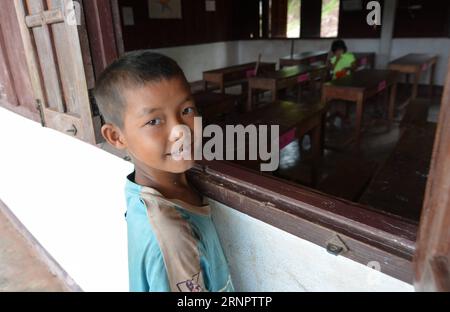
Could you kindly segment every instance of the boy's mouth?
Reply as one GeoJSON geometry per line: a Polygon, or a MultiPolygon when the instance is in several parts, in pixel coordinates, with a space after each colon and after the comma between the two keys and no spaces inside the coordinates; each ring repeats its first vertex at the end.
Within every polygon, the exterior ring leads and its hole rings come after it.
{"type": "MultiPolygon", "coordinates": [[[[184,150],[182,145],[179,150],[175,152],[170,152],[165,154],[166,157],[173,157],[180,158],[182,155],[184,150]]],[[[193,141],[191,144],[191,150],[193,146],[193,141]]]]}

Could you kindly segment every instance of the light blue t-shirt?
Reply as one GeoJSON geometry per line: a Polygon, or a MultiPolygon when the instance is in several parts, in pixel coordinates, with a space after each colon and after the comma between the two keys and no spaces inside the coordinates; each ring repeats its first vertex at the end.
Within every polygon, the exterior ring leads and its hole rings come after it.
{"type": "Polygon", "coordinates": [[[125,189],[127,205],[126,219],[128,228],[128,250],[130,291],[154,291],[158,292],[179,291],[195,292],[200,291],[234,291],[226,259],[211,217],[209,205],[195,206],[176,199],[167,199],[155,189],[134,183],[134,172],[128,176],[125,189]]]}

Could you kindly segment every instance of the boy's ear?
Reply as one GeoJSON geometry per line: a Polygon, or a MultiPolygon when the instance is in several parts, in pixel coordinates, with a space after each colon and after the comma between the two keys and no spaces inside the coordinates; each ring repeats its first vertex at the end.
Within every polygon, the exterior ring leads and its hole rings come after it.
{"type": "Polygon", "coordinates": [[[126,143],[123,137],[121,130],[116,126],[112,124],[108,123],[107,123],[102,126],[101,131],[102,135],[108,143],[118,149],[122,150],[126,148],[126,143]]]}

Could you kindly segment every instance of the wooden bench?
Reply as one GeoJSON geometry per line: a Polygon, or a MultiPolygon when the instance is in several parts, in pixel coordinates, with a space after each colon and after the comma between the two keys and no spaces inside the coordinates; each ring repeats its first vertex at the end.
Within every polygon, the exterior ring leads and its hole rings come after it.
{"type": "Polygon", "coordinates": [[[368,205],[374,209],[406,218],[411,221],[419,223],[422,208],[426,184],[429,170],[436,127],[435,123],[426,122],[422,125],[410,126],[403,133],[393,152],[375,176],[368,188],[364,193],[360,200],[361,203],[368,205]]]}

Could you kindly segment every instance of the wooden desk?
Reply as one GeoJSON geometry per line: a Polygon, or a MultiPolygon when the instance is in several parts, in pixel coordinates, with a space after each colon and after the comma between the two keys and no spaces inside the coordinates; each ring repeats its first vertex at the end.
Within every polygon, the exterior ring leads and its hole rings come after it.
{"type": "Polygon", "coordinates": [[[315,82],[316,78],[320,77],[323,80],[327,73],[327,67],[324,65],[311,66],[313,65],[300,65],[296,66],[292,66],[283,68],[277,71],[263,73],[255,77],[249,78],[249,82],[247,104],[246,111],[248,112],[253,109],[253,91],[256,89],[260,90],[271,91],[272,95],[272,102],[277,101],[277,91],[279,90],[288,88],[307,81],[315,82]]]}
{"type": "Polygon", "coordinates": [[[280,58],[279,62],[280,64],[280,68],[287,67],[285,66],[307,65],[318,62],[323,62],[325,65],[329,52],[330,51],[317,51],[315,52],[304,52],[296,54],[295,53],[292,57],[288,56],[280,58]]]}
{"type": "MultiPolygon", "coordinates": [[[[312,144],[312,157],[313,161],[311,175],[312,184],[316,185],[318,162],[320,160],[322,152],[322,142],[321,137],[323,116],[326,111],[325,106],[319,101],[311,101],[299,103],[284,101],[276,101],[254,111],[237,116],[233,123],[236,125],[240,124],[244,126],[253,125],[268,125],[269,131],[271,125],[278,125],[280,138],[279,144],[280,150],[297,138],[302,138],[305,134],[310,133],[312,144]]],[[[243,165],[259,171],[260,160],[256,161],[234,161],[243,165]]],[[[268,136],[270,137],[270,130],[268,136]]]]}
{"type": "Polygon", "coordinates": [[[361,203],[368,205],[374,209],[397,215],[418,223],[420,218],[423,202],[426,184],[430,165],[436,127],[436,124],[428,122],[419,126],[412,126],[407,128],[401,137],[394,150],[387,160],[375,176],[368,188],[364,193],[360,200],[361,203]]]}
{"type": "Polygon", "coordinates": [[[430,69],[430,78],[429,83],[430,87],[429,92],[430,97],[434,96],[433,95],[433,89],[437,59],[438,58],[436,55],[424,54],[408,54],[389,63],[389,69],[398,71],[407,75],[407,79],[409,83],[409,75],[413,74],[413,88],[411,98],[413,100],[417,99],[418,91],[418,85],[421,77],[424,73],[430,69]]]}
{"type": "MultiPolygon", "coordinates": [[[[218,85],[221,91],[221,93],[225,93],[225,88],[231,86],[248,83],[246,79],[254,75],[254,71],[256,67],[256,62],[251,62],[253,63],[248,63],[239,65],[231,66],[213,70],[203,72],[204,90],[207,91],[209,83],[218,85]]],[[[276,67],[276,63],[260,63],[259,68],[259,74],[267,71],[275,71],[276,67]]]]}
{"type": "Polygon", "coordinates": [[[211,92],[200,92],[192,95],[197,107],[201,115],[205,120],[207,122],[212,122],[234,111],[238,103],[238,96],[219,93],[211,92]]]}
{"type": "MultiPolygon", "coordinates": [[[[309,65],[313,63],[320,62],[326,63],[328,56],[329,51],[321,51],[317,52],[307,52],[296,54],[292,57],[288,56],[279,59],[280,67],[281,68],[288,66],[305,65],[309,65]]],[[[369,69],[374,69],[375,65],[375,61],[376,53],[370,52],[357,52],[352,54],[354,54],[357,61],[357,67],[361,67],[363,66],[369,69]]]]}
{"type": "Polygon", "coordinates": [[[367,69],[358,71],[349,76],[334,80],[324,84],[322,92],[322,102],[327,104],[329,100],[338,99],[356,102],[356,110],[355,141],[355,147],[359,150],[361,139],[361,133],[364,104],[365,100],[387,89],[390,89],[390,97],[388,107],[388,124],[390,128],[393,119],[394,113],[398,74],[396,71],[384,70],[374,70],[367,69]]]}

